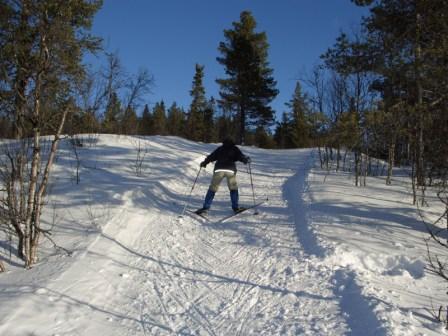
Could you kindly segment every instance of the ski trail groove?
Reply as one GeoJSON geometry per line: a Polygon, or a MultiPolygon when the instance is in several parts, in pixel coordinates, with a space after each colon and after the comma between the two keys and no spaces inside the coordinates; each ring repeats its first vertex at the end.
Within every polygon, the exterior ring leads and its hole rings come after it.
{"type": "MultiPolygon", "coordinates": [[[[326,254],[325,249],[319,245],[316,234],[312,230],[309,219],[307,217],[306,210],[307,206],[303,198],[304,193],[307,191],[307,185],[306,178],[310,169],[310,162],[301,162],[296,174],[289,178],[285,183],[283,187],[283,196],[287,203],[295,225],[297,237],[306,254],[311,256],[315,256],[319,258],[324,258],[326,254]]],[[[307,160],[311,160],[310,156],[307,160]]]]}

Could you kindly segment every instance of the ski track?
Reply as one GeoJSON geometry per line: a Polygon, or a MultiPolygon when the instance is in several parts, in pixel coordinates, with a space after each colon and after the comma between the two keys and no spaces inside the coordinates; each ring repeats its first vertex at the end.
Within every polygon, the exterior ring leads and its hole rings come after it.
{"type": "MultiPolygon", "coordinates": [[[[373,330],[375,335],[387,335],[372,310],[365,302],[354,274],[342,269],[335,269],[326,260],[327,251],[309,225],[306,209],[307,175],[312,163],[311,150],[295,151],[290,155],[277,151],[263,152],[247,150],[253,160],[252,173],[258,189],[268,191],[269,201],[259,207],[258,217],[247,213],[237,216],[225,223],[213,225],[189,216],[179,220],[168,204],[181,204],[186,196],[171,199],[179,192],[179,186],[194,180],[199,154],[185,154],[191,161],[187,170],[188,180],[180,180],[180,170],[174,170],[161,181],[147,180],[122,194],[120,208],[83,255],[76,256],[76,263],[85,263],[85,274],[76,274],[69,268],[57,279],[45,287],[45,293],[50,293],[54,305],[63,305],[64,316],[48,318],[54,335],[85,335],[101,334],[102,324],[114,324],[115,335],[337,335],[358,335],[360,331],[373,330]],[[356,314],[368,315],[369,326],[356,325],[356,314]],[[73,287],[85,289],[85,297],[75,297],[71,294],[73,287]],[[359,302],[364,309],[360,312],[350,310],[350,302],[359,302]],[[267,163],[282,160],[281,170],[267,163]],[[98,284],[96,288],[91,288],[92,283],[98,284]],[[65,321],[65,327],[61,326],[60,321],[65,321]],[[86,319],[82,325],[77,322],[86,319]]],[[[239,176],[241,195],[250,195],[250,186],[243,171],[239,176]]],[[[45,303],[43,296],[35,295],[27,304],[39,305],[45,303]]],[[[14,332],[0,328],[0,332],[10,335],[19,335],[23,330],[19,328],[14,332]]],[[[201,202],[203,187],[193,197],[193,203],[201,202]]],[[[224,183],[218,192],[223,199],[228,196],[224,183]]],[[[207,184],[209,176],[204,176],[199,183],[207,184]]],[[[21,316],[19,310],[10,319],[21,316]]],[[[216,204],[225,204],[217,198],[216,204]]],[[[160,150],[161,160],[165,153],[160,150]]]]}
{"type": "MultiPolygon", "coordinates": [[[[276,227],[267,216],[266,221],[246,214],[226,223],[211,225],[189,217],[180,222],[168,216],[157,218],[154,223],[168,223],[158,229],[159,238],[166,242],[166,247],[159,250],[148,249],[148,242],[155,233],[149,230],[137,244],[136,250],[155,257],[148,261],[141,257],[132,267],[148,271],[141,274],[151,286],[143,287],[148,297],[158,299],[142,309],[145,316],[152,316],[158,323],[142,329],[152,335],[176,334],[181,335],[275,335],[324,334],[331,330],[344,334],[353,327],[350,320],[340,320],[343,299],[335,298],[334,284],[330,281],[336,276],[324,263],[324,249],[318,243],[307,223],[305,215],[298,211],[306,208],[301,196],[305,189],[308,154],[303,155],[294,174],[286,178],[266,175],[264,181],[271,190],[280,190],[279,195],[270,195],[270,202],[261,208],[262,213],[268,214],[271,206],[283,212],[288,223],[276,227]],[[292,279],[309,284],[309,291],[295,291],[292,279]],[[322,298],[326,301],[328,312],[322,324],[320,320],[322,298]],[[282,244],[286,234],[288,246],[293,252],[284,254],[282,244]],[[298,269],[296,276],[291,278],[294,269],[288,266],[284,270],[278,269],[279,265],[292,265],[298,269]],[[316,282],[321,285],[316,287],[315,275],[327,277],[316,282]],[[300,270],[302,260],[311,267],[300,270]],[[319,308],[315,315],[311,312],[316,304],[319,308]],[[188,251],[185,247],[195,246],[194,251],[188,251]],[[300,316],[302,311],[309,311],[307,316],[300,316]]],[[[292,167],[298,162],[291,160],[292,167]]],[[[296,288],[305,288],[301,284],[296,288]]]]}

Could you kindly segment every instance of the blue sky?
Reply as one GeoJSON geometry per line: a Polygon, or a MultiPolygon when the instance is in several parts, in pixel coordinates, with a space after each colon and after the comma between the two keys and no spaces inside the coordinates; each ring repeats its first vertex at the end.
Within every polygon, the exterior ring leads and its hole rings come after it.
{"type": "Polygon", "coordinates": [[[190,93],[196,62],[205,66],[204,84],[207,96],[219,97],[219,88],[215,82],[216,78],[223,77],[224,69],[217,61],[219,43],[224,40],[223,30],[232,28],[232,22],[239,20],[240,13],[244,10],[252,11],[257,23],[257,30],[266,32],[270,46],[268,59],[280,93],[271,105],[279,115],[286,109],[285,103],[291,99],[297,79],[319,62],[319,56],[331,46],[341,31],[351,31],[358,26],[362,15],[367,13],[365,9],[357,7],[349,0],[105,0],[102,9],[97,13],[92,30],[94,34],[103,37],[106,50],[117,52],[125,69],[134,74],[141,67],[147,68],[156,80],[151,93],[144,99],[150,106],[163,99],[167,107],[174,102],[188,110],[191,100],[190,93]]]}

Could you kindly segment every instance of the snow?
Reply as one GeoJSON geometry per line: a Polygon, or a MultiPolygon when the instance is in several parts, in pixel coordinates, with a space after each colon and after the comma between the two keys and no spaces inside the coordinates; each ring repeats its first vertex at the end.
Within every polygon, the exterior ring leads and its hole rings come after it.
{"type": "MultiPolygon", "coordinates": [[[[39,263],[29,270],[24,270],[21,263],[10,251],[6,236],[0,243],[0,255],[9,271],[0,275],[0,335],[290,335],[446,335],[444,327],[433,318],[432,311],[443,304],[447,284],[426,271],[426,229],[411,201],[410,188],[405,177],[396,176],[392,186],[386,186],[384,177],[368,177],[366,187],[355,187],[352,176],[347,172],[325,171],[319,168],[316,150],[266,150],[242,146],[243,152],[251,157],[256,201],[269,200],[257,208],[258,216],[249,210],[222,223],[216,221],[231,212],[227,188],[224,182],[216,196],[208,222],[187,213],[180,219],[184,205],[191,210],[200,207],[211,177],[212,164],[200,173],[194,189],[190,192],[202,159],[217,145],[196,143],[174,137],[133,137],[102,135],[88,138],[91,143],[79,148],[82,165],[79,185],[74,178],[76,161],[68,143],[62,144],[54,172],[51,191],[43,219],[47,226],[54,226],[52,238],[60,248],[56,248],[47,240],[42,241],[39,263]],[[140,176],[135,173],[138,142],[146,151],[140,176]]],[[[240,164],[238,175],[241,205],[251,205],[254,201],[247,167],[240,164]]],[[[422,212],[430,221],[440,210],[433,200],[422,212]]],[[[430,247],[443,255],[436,245],[430,247]]]]}

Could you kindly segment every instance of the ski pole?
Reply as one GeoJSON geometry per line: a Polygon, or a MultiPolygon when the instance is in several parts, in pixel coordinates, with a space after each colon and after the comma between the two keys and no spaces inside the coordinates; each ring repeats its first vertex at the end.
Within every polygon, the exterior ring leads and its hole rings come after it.
{"type": "Polygon", "coordinates": [[[183,217],[184,214],[189,203],[191,196],[191,195],[193,191],[200,174],[202,168],[201,165],[197,174],[191,189],[185,202],[182,212],[179,216],[179,217],[183,217]]]}
{"type": "MultiPolygon", "coordinates": [[[[255,197],[253,181],[251,169],[251,165],[249,161],[248,165],[250,178],[252,191],[253,198],[253,202],[254,208],[256,203],[255,201],[255,197]]],[[[259,213],[258,212],[255,208],[255,212],[254,213],[255,215],[259,213]]]]}

